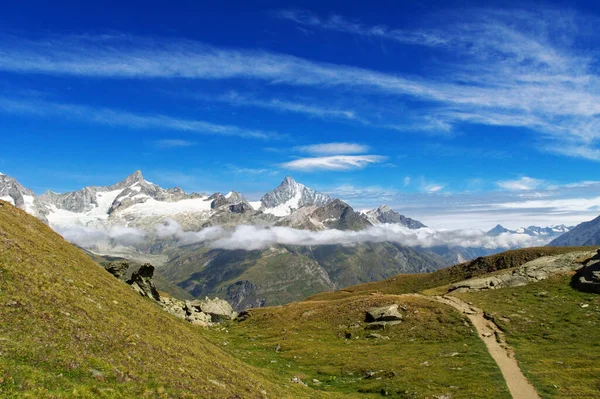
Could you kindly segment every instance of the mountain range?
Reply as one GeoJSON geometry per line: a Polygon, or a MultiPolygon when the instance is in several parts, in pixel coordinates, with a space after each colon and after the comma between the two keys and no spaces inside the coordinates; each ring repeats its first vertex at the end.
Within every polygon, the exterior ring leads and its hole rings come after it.
{"type": "Polygon", "coordinates": [[[556,238],[547,245],[552,246],[577,246],[600,245],[600,216],[590,221],[584,222],[571,229],[566,233],[556,238]]]}
{"type": "MultiPolygon", "coordinates": [[[[391,242],[360,242],[350,245],[332,244],[298,245],[294,242],[286,243],[287,230],[282,230],[282,243],[260,246],[253,245],[262,233],[279,234],[268,229],[284,228],[325,233],[332,231],[361,232],[380,226],[399,226],[407,231],[425,229],[423,223],[400,214],[386,205],[359,212],[346,203],[311,189],[289,177],[258,201],[249,201],[241,194],[234,191],[224,194],[187,193],[178,187],[165,189],[144,179],[141,171],[136,171],[124,180],[111,186],[89,186],[76,191],[59,194],[50,191],[38,196],[10,176],[0,175],[0,198],[34,215],[71,241],[99,255],[119,256],[140,261],[150,261],[158,267],[157,273],[194,296],[217,295],[227,298],[239,310],[250,307],[281,304],[300,299],[312,294],[345,286],[384,279],[399,273],[417,273],[437,270],[441,267],[497,252],[499,248],[467,248],[443,245],[424,248],[391,242]],[[246,249],[215,247],[207,243],[206,236],[219,229],[234,229],[254,225],[254,230],[238,238],[250,244],[246,249]],[[158,228],[171,233],[161,235],[158,228]]],[[[524,234],[550,235],[566,227],[538,228],[533,226],[523,230],[524,234]]],[[[519,233],[498,226],[487,234],[519,233]]]]}
{"type": "Polygon", "coordinates": [[[569,227],[565,226],[564,224],[545,227],[531,226],[523,228],[523,227],[513,230],[506,229],[506,228],[499,224],[493,228],[486,233],[489,236],[494,237],[504,233],[515,234],[523,234],[534,237],[546,237],[550,239],[558,237],[574,228],[573,226],[569,227]]]}

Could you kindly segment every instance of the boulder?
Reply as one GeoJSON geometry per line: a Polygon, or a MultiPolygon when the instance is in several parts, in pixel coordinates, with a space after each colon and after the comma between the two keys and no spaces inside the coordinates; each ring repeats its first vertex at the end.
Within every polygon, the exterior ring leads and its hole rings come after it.
{"type": "Polygon", "coordinates": [[[197,300],[189,302],[190,306],[201,311],[211,316],[212,322],[220,322],[224,321],[233,320],[239,315],[234,311],[232,307],[227,301],[217,298],[211,299],[207,297],[203,300],[197,300]]]}
{"type": "Polygon", "coordinates": [[[211,316],[205,313],[201,312],[193,312],[185,317],[186,320],[194,325],[207,326],[211,324],[212,320],[211,316]]]}
{"type": "Polygon", "coordinates": [[[147,263],[140,266],[138,270],[134,271],[131,278],[126,282],[131,285],[133,289],[140,293],[142,295],[153,299],[159,301],[160,296],[152,280],[152,277],[155,269],[153,265],[147,263]]]}
{"type": "Polygon", "coordinates": [[[130,266],[129,262],[121,261],[114,261],[107,264],[103,265],[106,271],[107,271],[117,278],[124,281],[126,280],[127,272],[130,266]]]}
{"type": "Polygon", "coordinates": [[[584,267],[579,270],[572,279],[572,286],[576,289],[584,292],[595,293],[600,293],[600,249],[598,253],[584,263],[584,267]]]}
{"type": "Polygon", "coordinates": [[[169,313],[175,316],[180,318],[185,319],[187,315],[185,308],[185,302],[181,300],[175,298],[160,296],[160,302],[164,310],[169,313]]]}
{"type": "Polygon", "coordinates": [[[366,322],[392,321],[402,320],[403,316],[400,313],[398,309],[398,304],[394,304],[392,305],[374,308],[369,309],[366,313],[366,322]]]}

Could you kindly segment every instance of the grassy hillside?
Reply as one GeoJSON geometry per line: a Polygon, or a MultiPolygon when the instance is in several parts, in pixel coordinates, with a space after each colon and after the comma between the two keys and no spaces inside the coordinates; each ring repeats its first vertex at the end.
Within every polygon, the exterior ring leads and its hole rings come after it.
{"type": "Polygon", "coordinates": [[[517,267],[525,263],[543,256],[557,255],[577,251],[592,250],[596,247],[539,247],[506,251],[502,253],[479,258],[447,268],[438,270],[434,272],[425,274],[401,274],[382,281],[358,285],[333,292],[325,292],[311,296],[306,300],[328,300],[344,298],[372,293],[401,294],[419,292],[440,287],[442,288],[440,292],[444,292],[443,288],[448,285],[457,282],[497,271],[517,267]]]}
{"type": "Polygon", "coordinates": [[[385,396],[400,398],[488,398],[501,399],[510,397],[500,371],[471,326],[462,315],[447,306],[424,298],[388,295],[365,295],[352,298],[324,301],[311,301],[295,303],[279,307],[252,309],[247,320],[230,324],[226,350],[252,365],[271,370],[283,375],[298,377],[316,391],[337,392],[354,398],[374,398],[385,396]],[[378,331],[365,330],[365,311],[371,307],[388,305],[394,303],[400,304],[404,320],[401,324],[378,331]],[[371,333],[381,334],[382,338],[368,338],[371,333]]]}
{"type": "Polygon", "coordinates": [[[516,357],[526,375],[544,398],[587,398],[591,399],[600,397],[600,342],[596,339],[600,326],[600,296],[596,294],[583,293],[570,288],[570,275],[564,275],[526,286],[476,293],[465,293],[456,295],[488,311],[489,315],[504,332],[508,343],[515,349],[516,357]]]}
{"type": "Polygon", "coordinates": [[[99,397],[114,398],[120,397],[143,398],[191,397],[214,398],[308,397],[306,391],[282,376],[249,366],[225,353],[206,338],[204,330],[172,317],[107,273],[84,253],[66,242],[43,223],[0,200],[0,336],[0,397],[15,398],[99,397]]]}

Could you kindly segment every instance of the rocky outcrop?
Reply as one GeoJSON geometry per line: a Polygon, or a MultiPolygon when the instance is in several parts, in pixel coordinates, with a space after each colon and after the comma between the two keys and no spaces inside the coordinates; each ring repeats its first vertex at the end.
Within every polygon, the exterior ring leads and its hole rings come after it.
{"type": "Polygon", "coordinates": [[[585,292],[596,293],[600,293],[600,251],[599,249],[595,256],[583,262],[584,267],[579,270],[572,279],[572,286],[576,289],[585,292]]]}
{"type": "Polygon", "coordinates": [[[204,313],[210,316],[210,321],[216,323],[226,321],[234,320],[238,315],[227,301],[215,297],[213,300],[207,297],[203,300],[186,301],[186,306],[190,311],[194,311],[204,313]]]}
{"type": "Polygon", "coordinates": [[[137,292],[141,295],[157,301],[160,306],[167,312],[175,316],[183,319],[195,325],[206,326],[210,326],[225,321],[234,320],[238,315],[227,301],[217,298],[211,299],[207,297],[203,300],[185,301],[165,295],[161,296],[159,292],[156,288],[152,280],[155,269],[153,265],[147,263],[142,265],[132,273],[129,279],[126,278],[130,263],[123,261],[115,261],[104,265],[105,270],[117,278],[127,283],[137,292]]]}
{"type": "Polygon", "coordinates": [[[493,275],[461,281],[452,285],[449,289],[450,292],[466,292],[520,286],[546,279],[556,274],[574,271],[579,269],[582,265],[576,261],[582,258],[587,259],[594,255],[594,252],[586,251],[579,251],[561,255],[541,257],[514,269],[503,271],[493,275]]]}
{"type": "Polygon", "coordinates": [[[155,269],[153,265],[146,263],[141,266],[138,270],[134,271],[131,277],[127,282],[131,287],[142,295],[153,299],[159,302],[160,296],[152,280],[153,275],[155,269]]]}
{"type": "Polygon", "coordinates": [[[130,266],[129,262],[121,261],[114,261],[104,265],[105,270],[107,271],[117,278],[126,282],[127,278],[127,272],[130,266]]]}

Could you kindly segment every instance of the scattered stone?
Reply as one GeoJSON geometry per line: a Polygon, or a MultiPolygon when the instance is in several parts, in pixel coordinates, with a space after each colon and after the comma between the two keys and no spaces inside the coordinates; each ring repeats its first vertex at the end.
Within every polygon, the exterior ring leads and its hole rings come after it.
{"type": "Polygon", "coordinates": [[[89,370],[92,376],[93,377],[97,380],[101,382],[104,382],[105,380],[105,373],[95,369],[91,369],[89,370]]]}
{"type": "Polygon", "coordinates": [[[364,338],[369,339],[378,339],[387,340],[391,339],[387,336],[385,336],[375,333],[370,333],[364,338]]]}
{"type": "Polygon", "coordinates": [[[11,301],[6,302],[4,305],[8,307],[14,307],[18,306],[18,302],[13,300],[9,300],[11,301]]]}
{"type": "Polygon", "coordinates": [[[299,377],[295,376],[291,378],[291,382],[296,383],[303,386],[307,386],[307,384],[302,381],[299,377]]]}
{"type": "Polygon", "coordinates": [[[581,306],[580,304],[581,308],[585,308],[589,307],[589,304],[581,304],[581,306]]]}
{"type": "Polygon", "coordinates": [[[365,329],[370,330],[377,330],[386,329],[386,328],[400,324],[403,321],[399,320],[394,320],[396,321],[380,321],[369,323],[365,328],[365,329]]]}
{"type": "Polygon", "coordinates": [[[281,348],[281,346],[279,343],[275,345],[274,344],[273,348],[275,351],[276,352],[280,352],[281,348]]]}

